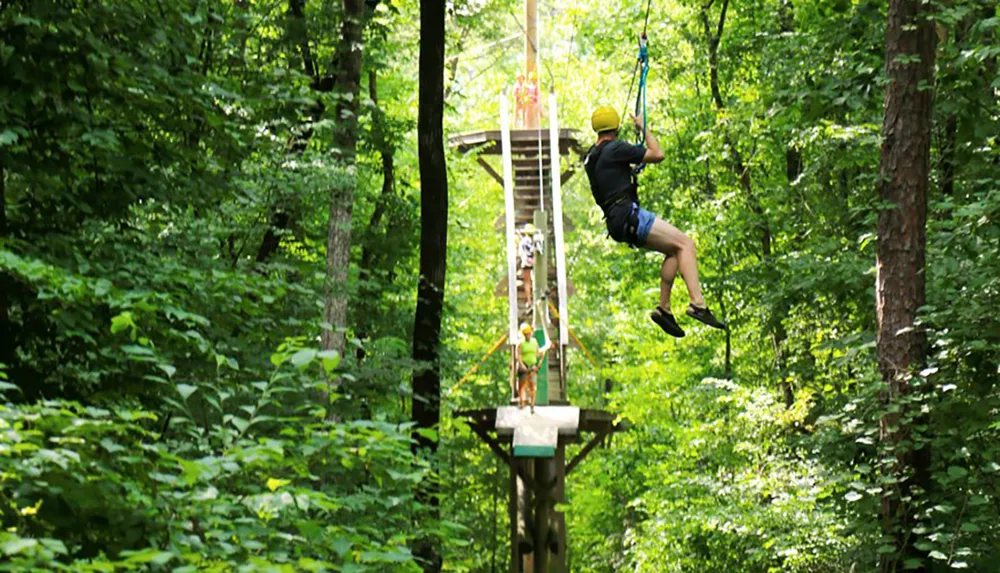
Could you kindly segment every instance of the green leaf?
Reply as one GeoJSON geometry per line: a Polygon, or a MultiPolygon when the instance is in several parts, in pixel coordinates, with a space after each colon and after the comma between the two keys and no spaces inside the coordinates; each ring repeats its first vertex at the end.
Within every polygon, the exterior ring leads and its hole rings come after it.
{"type": "Polygon", "coordinates": [[[111,333],[116,334],[127,328],[135,328],[135,324],[133,314],[131,311],[125,311],[112,318],[111,327],[111,333]]]}
{"type": "Polygon", "coordinates": [[[38,541],[34,539],[19,537],[1,544],[0,549],[6,556],[15,555],[38,545],[38,541]]]}
{"type": "Polygon", "coordinates": [[[269,478],[266,483],[268,489],[273,492],[282,487],[291,483],[291,480],[286,480],[273,478],[269,478]]]}
{"type": "Polygon", "coordinates": [[[246,431],[250,424],[247,420],[237,416],[231,416],[230,422],[236,427],[239,432],[243,433],[246,431]]]}
{"type": "Polygon", "coordinates": [[[291,363],[296,367],[303,370],[306,367],[317,357],[317,351],[313,349],[302,349],[293,354],[290,359],[291,363]]]}
{"type": "Polygon", "coordinates": [[[947,470],[949,476],[953,479],[960,479],[968,475],[968,470],[962,467],[958,466],[949,466],[947,470]]]}
{"type": "Polygon", "coordinates": [[[127,353],[138,356],[155,356],[154,352],[150,349],[144,346],[134,345],[126,345],[121,348],[127,353]]]}
{"type": "Polygon", "coordinates": [[[334,350],[327,350],[319,352],[318,356],[321,360],[322,365],[324,372],[328,374],[335,370],[340,363],[341,358],[338,352],[334,350]]]}
{"type": "Polygon", "coordinates": [[[948,557],[943,553],[939,551],[933,551],[929,553],[929,557],[933,559],[944,561],[947,561],[948,557]]]}
{"type": "Polygon", "coordinates": [[[343,537],[339,537],[334,540],[331,544],[331,546],[338,555],[342,557],[351,549],[352,545],[351,541],[343,537]]]}
{"type": "Polygon", "coordinates": [[[187,400],[194,392],[198,390],[198,387],[189,384],[179,383],[176,387],[183,400],[187,400]]]}

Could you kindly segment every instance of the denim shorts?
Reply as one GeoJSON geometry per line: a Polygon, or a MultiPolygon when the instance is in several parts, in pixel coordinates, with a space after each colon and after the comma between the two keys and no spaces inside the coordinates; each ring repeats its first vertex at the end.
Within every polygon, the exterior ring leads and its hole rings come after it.
{"type": "Polygon", "coordinates": [[[635,203],[622,203],[609,210],[607,214],[607,225],[609,234],[615,241],[629,243],[626,233],[626,228],[633,213],[637,210],[638,220],[636,231],[636,240],[634,246],[643,247],[656,219],[656,215],[640,207],[635,203]]]}

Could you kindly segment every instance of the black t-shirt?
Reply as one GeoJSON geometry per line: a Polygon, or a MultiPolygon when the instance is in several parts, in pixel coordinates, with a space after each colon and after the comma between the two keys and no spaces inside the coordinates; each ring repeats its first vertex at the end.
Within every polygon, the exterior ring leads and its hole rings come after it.
{"type": "Polygon", "coordinates": [[[628,193],[632,180],[632,165],[641,163],[647,149],[641,145],[635,145],[616,139],[591,147],[587,154],[584,162],[594,199],[604,209],[608,201],[620,193],[628,193]]]}

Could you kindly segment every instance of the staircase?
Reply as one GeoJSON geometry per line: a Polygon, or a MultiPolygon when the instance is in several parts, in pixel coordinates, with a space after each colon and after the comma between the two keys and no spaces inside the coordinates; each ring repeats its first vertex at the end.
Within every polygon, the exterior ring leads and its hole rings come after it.
{"type": "MultiPolygon", "coordinates": [[[[519,137],[512,137],[511,150],[514,175],[514,191],[515,221],[518,230],[526,223],[532,223],[545,233],[545,253],[536,259],[536,273],[543,257],[547,268],[547,279],[543,289],[534,284],[535,293],[549,291],[549,299],[558,309],[557,273],[554,249],[555,242],[552,220],[551,159],[547,128],[541,131],[542,142],[540,146],[533,130],[520,130],[519,137]],[[535,214],[543,205],[545,209],[545,218],[542,226],[535,222],[535,214]],[[541,170],[539,170],[539,156],[541,152],[541,170]]],[[[549,404],[566,403],[564,375],[562,364],[563,358],[558,339],[558,323],[548,308],[547,303],[542,303],[539,308],[546,320],[545,328],[553,345],[548,354],[549,404]]],[[[530,321],[531,315],[530,302],[524,295],[523,287],[518,288],[519,315],[522,321],[530,321]]]]}

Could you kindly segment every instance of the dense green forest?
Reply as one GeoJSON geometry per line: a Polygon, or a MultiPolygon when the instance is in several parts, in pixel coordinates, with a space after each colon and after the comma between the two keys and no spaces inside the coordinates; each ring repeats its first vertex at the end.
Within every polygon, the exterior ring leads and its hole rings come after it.
{"type": "MultiPolygon", "coordinates": [[[[493,294],[504,274],[503,191],[469,153],[457,153],[448,137],[498,126],[499,98],[522,68],[524,7],[520,0],[0,0],[0,571],[188,571],[495,572],[508,570],[507,469],[452,412],[501,405],[509,399],[507,354],[499,351],[459,386],[458,382],[506,330],[506,300],[493,294]]],[[[995,0],[656,0],[649,13],[649,122],[667,157],[641,174],[643,203],[695,239],[708,304],[731,325],[725,332],[685,323],[687,338],[670,340],[648,320],[658,287],[657,256],[611,242],[582,172],[565,184],[570,323],[584,347],[570,353],[568,392],[575,405],[608,409],[630,424],[576,469],[566,491],[567,557],[572,572],[823,573],[1000,569],[1000,14],[995,0]]],[[[647,3],[539,0],[541,92],[558,96],[560,124],[591,145],[590,114],[597,105],[623,105],[647,3]]],[[[679,316],[686,300],[680,280],[674,298],[679,316]]]]}

